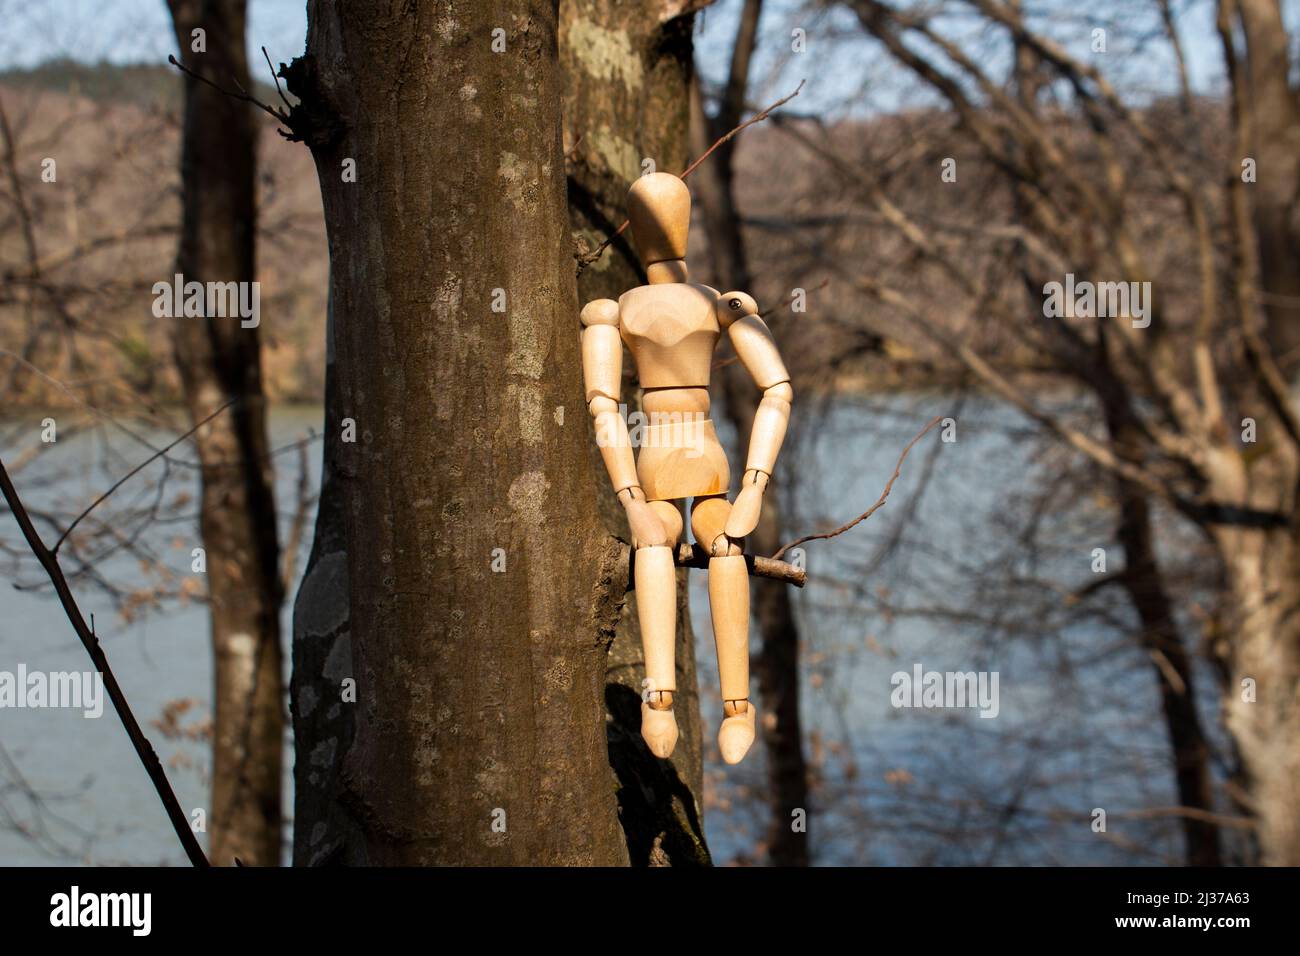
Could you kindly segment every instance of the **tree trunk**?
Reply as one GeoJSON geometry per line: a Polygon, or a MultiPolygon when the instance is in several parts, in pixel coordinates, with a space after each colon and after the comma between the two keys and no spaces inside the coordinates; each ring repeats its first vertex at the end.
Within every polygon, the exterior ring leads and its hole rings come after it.
{"type": "Polygon", "coordinates": [[[344,420],[333,344],[334,322],[331,302],[326,326],[325,403],[322,477],[312,547],[295,602],[293,624],[293,662],[290,696],[295,746],[294,866],[366,865],[365,846],[360,825],[344,801],[341,776],[342,760],[353,740],[355,687],[344,683],[354,675],[349,627],[349,593],[343,492],[339,469],[344,420]]]}
{"type": "MultiPolygon", "coordinates": [[[[215,863],[277,865],[280,857],[281,779],[284,720],[279,615],[283,595],[271,463],[268,453],[258,328],[243,328],[240,316],[175,318],[175,355],[190,417],[196,424],[233,399],[234,405],[197,431],[195,439],[201,464],[201,537],[205,548],[214,660],[212,807],[209,815],[210,855],[215,863]]],[[[176,269],[186,281],[251,283],[255,278],[255,145],[257,130],[250,106],[186,76],[182,161],[183,220],[176,269]]],[[[245,3],[240,0],[169,0],[182,57],[190,67],[217,83],[250,85],[245,53],[245,3]],[[207,52],[192,52],[193,30],[202,28],[207,52]]]]}
{"type": "MultiPolygon", "coordinates": [[[[1215,500],[1271,517],[1264,522],[1227,521],[1208,527],[1223,562],[1227,587],[1227,629],[1215,648],[1225,677],[1224,718],[1240,757],[1238,801],[1255,817],[1257,850],[1263,863],[1300,866],[1300,559],[1297,494],[1300,483],[1300,450],[1279,409],[1265,407],[1267,414],[1257,414],[1259,433],[1254,448],[1229,450],[1212,458],[1211,487],[1215,500]]],[[[1256,346],[1291,381],[1291,410],[1296,408],[1295,384],[1300,378],[1300,342],[1293,305],[1300,292],[1300,221],[1297,217],[1297,184],[1300,180],[1300,101],[1290,83],[1290,52],[1278,0],[1221,0],[1217,22],[1231,86],[1236,153],[1257,161],[1257,181],[1246,181],[1234,162],[1231,183],[1237,301],[1242,324],[1267,342],[1256,346]],[[1239,58],[1233,36],[1234,13],[1239,16],[1246,56],[1239,58]]]]}
{"type": "MultiPolygon", "coordinates": [[[[687,163],[689,123],[688,93],[692,69],[693,2],[648,5],[636,0],[562,0],[560,7],[560,47],[564,78],[564,109],[570,221],[575,240],[593,249],[614,232],[626,214],[626,191],[641,172],[641,159],[650,157],[661,170],[679,172],[687,163]]],[[[670,761],[661,761],[648,752],[640,735],[643,653],[634,595],[627,603],[618,623],[606,670],[605,699],[610,762],[615,774],[621,821],[632,865],[707,865],[710,861],[702,829],[702,743],[694,639],[689,613],[688,570],[678,570],[677,694],[674,705],[681,737],[670,761]]],[[[626,234],[613,243],[601,260],[585,269],[578,282],[579,303],[605,297],[614,299],[646,279],[626,234]]],[[[630,541],[623,509],[606,483],[600,502],[602,518],[610,532],[630,541]]],[[[625,362],[624,398],[633,407],[632,363],[625,362]]],[[[593,436],[589,451],[596,474],[604,473],[593,436]]]]}
{"type": "MultiPolygon", "coordinates": [[[[1115,479],[1119,521],[1116,535],[1125,553],[1121,581],[1140,620],[1140,642],[1149,654],[1161,696],[1162,712],[1174,762],[1175,782],[1180,806],[1192,812],[1181,819],[1185,841],[1185,862],[1190,866],[1217,866],[1222,864],[1218,828],[1205,817],[1215,812],[1209,759],[1210,753],[1197,709],[1196,687],[1190,660],[1176,623],[1173,607],[1156,554],[1150,506],[1146,493],[1133,482],[1115,479]]],[[[1117,393],[1097,382],[1112,446],[1121,457],[1131,460],[1142,452],[1138,424],[1117,393]]]]}
{"type": "Polygon", "coordinates": [[[1300,98],[1293,84],[1290,51],[1293,36],[1286,31],[1279,0],[1225,0],[1238,6],[1244,40],[1248,114],[1240,119],[1245,123],[1250,157],[1256,161],[1256,180],[1250,184],[1259,261],[1261,303],[1267,323],[1266,334],[1279,365],[1294,385],[1300,382],[1300,322],[1296,321],[1296,302],[1300,297],[1300,145],[1300,98]]]}
{"type": "Polygon", "coordinates": [[[1226,681],[1224,704],[1226,724],[1237,746],[1248,808],[1255,817],[1259,860],[1267,865],[1300,866],[1300,711],[1300,563],[1294,528],[1265,530],[1220,526],[1215,535],[1225,566],[1233,610],[1228,621],[1230,638],[1224,642],[1226,681]]]}
{"type": "Polygon", "coordinates": [[[355,442],[341,441],[338,474],[345,520],[352,666],[357,685],[353,739],[341,766],[343,801],[358,821],[366,860],[376,864],[616,864],[628,862],[610,777],[602,701],[608,648],[625,582],[611,579],[620,551],[600,524],[583,401],[561,145],[557,5],[536,0],[462,4],[454,13],[428,0],[395,10],[377,2],[310,2],[307,54],[286,71],[316,159],[330,244],[335,357],[341,411],[355,422],[355,442]],[[354,160],[356,183],[343,175],[354,160]]]}
{"type": "MultiPolygon", "coordinates": [[[[1180,819],[1184,834],[1184,862],[1194,866],[1222,865],[1219,829],[1206,818],[1215,812],[1209,748],[1197,709],[1197,696],[1191,662],[1174,614],[1174,607],[1157,554],[1149,493],[1134,482],[1116,478],[1114,482],[1118,508],[1117,538],[1125,554],[1120,580],[1140,622],[1139,640],[1151,659],[1152,670],[1161,696],[1161,710],[1172,754],[1179,805],[1189,812],[1180,819]]],[[[1078,368],[1080,383],[1092,389],[1102,407],[1110,444],[1123,459],[1140,466],[1142,453],[1142,434],[1122,381],[1117,379],[1105,350],[1099,347],[1093,355],[1080,357],[1089,364],[1078,368]]],[[[1018,40],[1015,47],[1015,94],[1027,113],[1035,113],[1047,75],[1037,54],[1027,43],[1018,40]]],[[[1029,302],[1040,294],[1045,278],[1036,270],[1026,244],[1017,246],[1021,277],[1029,302]]],[[[1031,183],[1022,181],[1015,183],[1014,200],[1018,220],[1038,231],[1044,226],[1035,218],[1031,183]]],[[[1062,348],[1071,348],[1073,343],[1062,341],[1062,348]]]]}
{"type": "MultiPolygon", "coordinates": [[[[761,651],[756,666],[761,699],[760,723],[767,756],[770,816],[768,830],[769,858],[777,866],[805,866],[809,864],[808,833],[793,830],[792,812],[809,808],[808,769],[803,750],[799,705],[799,634],[787,586],[777,581],[755,579],[752,611],[760,633],[761,651]]],[[[731,289],[755,292],[734,195],[734,139],[722,146],[692,175],[707,235],[714,280],[722,293],[731,289]]],[[[697,89],[693,98],[695,152],[700,155],[714,140],[736,126],[744,110],[749,62],[756,39],[761,7],[759,0],[747,0],[738,28],[729,83],[716,119],[709,121],[697,89]]],[[[737,453],[743,461],[760,395],[742,365],[734,362],[722,370],[723,411],[736,430],[737,453]]],[[[777,489],[773,486],[765,497],[761,521],[748,540],[748,549],[757,554],[772,554],[781,546],[782,521],[777,489]]]]}

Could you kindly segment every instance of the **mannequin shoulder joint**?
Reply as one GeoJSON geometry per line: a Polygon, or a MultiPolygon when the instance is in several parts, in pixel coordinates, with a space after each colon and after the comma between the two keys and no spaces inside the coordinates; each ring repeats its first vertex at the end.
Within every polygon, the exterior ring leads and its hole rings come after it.
{"type": "Polygon", "coordinates": [[[600,325],[619,326],[619,308],[616,301],[609,299],[596,299],[586,304],[582,309],[580,315],[582,326],[587,327],[600,325]]]}

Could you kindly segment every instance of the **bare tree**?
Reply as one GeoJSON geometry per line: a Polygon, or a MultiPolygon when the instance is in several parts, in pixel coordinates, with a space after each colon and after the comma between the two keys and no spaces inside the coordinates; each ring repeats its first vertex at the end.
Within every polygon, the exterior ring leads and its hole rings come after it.
{"type": "MultiPolygon", "coordinates": [[[[565,4],[561,7],[559,41],[564,84],[570,213],[578,241],[593,243],[614,230],[610,217],[620,214],[628,181],[637,171],[610,167],[600,146],[602,136],[672,164],[685,161],[685,86],[690,67],[690,6],[652,10],[637,4],[565,4]],[[627,72],[626,83],[609,83],[600,43],[613,44],[630,55],[619,67],[627,72]]],[[[327,335],[326,439],[322,494],[311,556],[295,608],[293,707],[297,750],[295,860],[300,863],[360,862],[366,858],[364,835],[343,788],[342,763],[353,735],[353,708],[340,703],[340,681],[352,672],[342,484],[339,480],[343,410],[340,403],[332,308],[327,335]]],[[[628,856],[635,865],[696,865],[709,862],[702,832],[701,761],[696,698],[683,696],[680,713],[695,725],[670,763],[655,760],[643,746],[638,732],[640,643],[634,607],[622,608],[606,666],[605,705],[612,792],[617,793],[628,856]]],[[[636,284],[637,261],[631,250],[617,245],[601,268],[588,270],[579,287],[587,298],[636,284]]],[[[694,643],[683,596],[678,655],[685,687],[694,685],[694,643]]],[[[596,498],[607,530],[626,536],[621,508],[612,508],[612,495],[596,498]]]]}
{"type": "MultiPolygon", "coordinates": [[[[200,429],[195,436],[201,467],[201,533],[206,556],[215,680],[210,854],[217,863],[279,864],[281,843],[281,784],[284,717],[279,615],[283,597],[277,526],[257,326],[245,327],[239,316],[175,317],[174,346],[186,405],[195,424],[232,399],[232,409],[200,429]]],[[[251,86],[245,52],[245,3],[241,0],[168,0],[178,43],[191,72],[186,75],[184,128],[181,154],[183,215],[176,270],[188,282],[252,283],[255,278],[256,191],[256,124],[249,104],[220,92],[222,88],[251,86]]]]}
{"type": "MultiPolygon", "coordinates": [[[[944,33],[940,7],[853,1],[845,4],[888,56],[944,102],[969,139],[963,183],[987,190],[981,223],[959,223],[941,213],[920,219],[894,201],[903,162],[872,168],[847,163],[805,133],[796,134],[848,182],[923,271],[928,294],[946,287],[963,306],[961,317],[940,317],[911,288],[835,265],[845,282],[908,323],[938,353],[953,358],[970,378],[1018,409],[1112,483],[1125,567],[1106,582],[1122,585],[1139,617],[1139,635],[1160,684],[1190,862],[1218,860],[1207,748],[1195,705],[1195,681],[1157,543],[1180,520],[1192,526],[1221,573],[1204,639],[1222,671],[1222,705],[1242,763],[1231,793],[1254,816],[1260,852],[1267,863],[1293,863],[1300,859],[1300,749],[1295,744],[1300,713],[1300,645],[1295,630],[1300,431],[1283,370],[1291,363],[1277,323],[1268,324],[1263,306],[1286,307],[1288,280],[1264,267],[1265,258],[1293,264],[1294,206],[1296,168],[1289,155],[1252,182],[1243,163],[1266,147],[1256,138],[1266,126],[1274,143],[1294,140],[1294,91],[1281,95],[1275,78],[1288,76],[1276,2],[1220,5],[1220,24],[1233,104],[1227,148],[1211,149],[1202,131],[1214,109],[1193,99],[1184,78],[1176,109],[1137,109],[1096,66],[1070,53],[1015,3],[973,0],[982,25],[1014,53],[1017,70],[1006,76],[944,33]],[[1158,290],[1147,327],[1132,307],[1084,307],[1038,321],[1048,282],[1065,280],[1067,271],[1097,282],[1152,283],[1158,290]],[[1058,375],[1091,396],[1094,414],[1086,421],[1051,408],[1014,366],[1058,375]],[[1013,295],[996,257],[960,255],[958,245],[976,233],[1020,272],[1021,295],[1013,295]],[[1156,202],[1139,215],[1127,200],[1138,183],[1156,202]],[[1162,245],[1150,240],[1172,220],[1180,223],[1179,239],[1162,245]],[[977,316],[1001,334],[979,341],[969,334],[977,316]],[[1239,23],[1246,39],[1242,61],[1235,34],[1239,23]],[[1192,282],[1179,282],[1190,263],[1192,282]]],[[[1142,11],[1159,26],[1163,7],[1155,3],[1142,11]]],[[[1177,33],[1166,38],[1183,63],[1177,33]]]]}
{"type": "Polygon", "coordinates": [[[291,115],[317,160],[330,242],[335,365],[341,410],[355,425],[355,441],[341,441],[337,471],[345,514],[350,646],[356,689],[354,736],[341,764],[342,800],[359,823],[363,860],[372,863],[620,863],[628,860],[610,780],[602,702],[607,648],[616,621],[625,547],[606,536],[597,513],[581,398],[559,118],[561,97],[556,8],[547,3],[473,4],[451,17],[428,1],[395,12],[378,4],[311,3],[307,54],[282,71],[300,102],[291,115]]]}

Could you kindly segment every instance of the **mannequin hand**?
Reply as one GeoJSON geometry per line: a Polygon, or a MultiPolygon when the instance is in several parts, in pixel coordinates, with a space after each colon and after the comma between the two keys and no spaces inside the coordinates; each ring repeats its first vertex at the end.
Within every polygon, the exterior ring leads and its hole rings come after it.
{"type": "Polygon", "coordinates": [[[667,533],[660,519],[644,500],[628,499],[624,505],[633,540],[633,547],[667,546],[667,533]]]}
{"type": "Polygon", "coordinates": [[[760,517],[767,476],[760,472],[752,472],[754,479],[751,483],[748,475],[734,503],[723,530],[728,538],[739,539],[747,536],[755,529],[760,517]]]}

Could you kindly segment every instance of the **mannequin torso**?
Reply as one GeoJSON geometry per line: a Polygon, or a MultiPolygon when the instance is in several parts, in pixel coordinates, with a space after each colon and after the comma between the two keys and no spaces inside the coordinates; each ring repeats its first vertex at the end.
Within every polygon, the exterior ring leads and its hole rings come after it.
{"type": "Polygon", "coordinates": [[[619,331],[633,358],[644,392],[643,408],[650,422],[641,438],[636,470],[643,489],[653,499],[670,500],[725,493],[730,478],[727,460],[710,420],[708,390],[713,353],[721,332],[714,308],[720,293],[700,284],[660,282],[632,289],[619,298],[619,331]]]}

